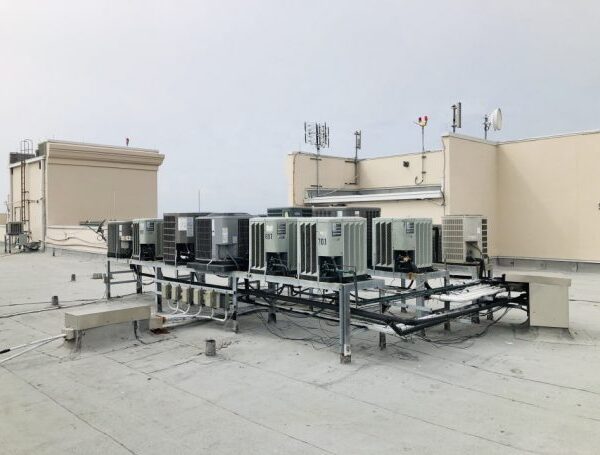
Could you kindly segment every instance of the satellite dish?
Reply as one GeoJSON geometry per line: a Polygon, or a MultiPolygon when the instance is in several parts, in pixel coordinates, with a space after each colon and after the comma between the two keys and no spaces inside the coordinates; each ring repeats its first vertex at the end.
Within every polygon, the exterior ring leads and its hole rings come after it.
{"type": "Polygon", "coordinates": [[[494,131],[498,131],[502,129],[502,113],[500,108],[497,108],[490,114],[489,119],[490,124],[494,131]]]}

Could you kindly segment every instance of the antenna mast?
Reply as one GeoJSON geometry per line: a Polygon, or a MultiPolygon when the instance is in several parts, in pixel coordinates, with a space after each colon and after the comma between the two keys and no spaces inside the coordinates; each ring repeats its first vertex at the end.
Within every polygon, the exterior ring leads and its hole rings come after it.
{"type": "Polygon", "coordinates": [[[320,151],[323,148],[329,148],[329,128],[326,123],[310,122],[305,122],[304,125],[305,143],[312,145],[316,148],[316,157],[314,158],[316,161],[316,193],[319,197],[320,187],[320,177],[319,173],[320,151]]]}
{"type": "Polygon", "coordinates": [[[457,103],[451,106],[452,112],[453,110],[452,129],[453,133],[455,133],[457,128],[461,129],[462,125],[462,106],[461,102],[457,102],[457,103]]]}

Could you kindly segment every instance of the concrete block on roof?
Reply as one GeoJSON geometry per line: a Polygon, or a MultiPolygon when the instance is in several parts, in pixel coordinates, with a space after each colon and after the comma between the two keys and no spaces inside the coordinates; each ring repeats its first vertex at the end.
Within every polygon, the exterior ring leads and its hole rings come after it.
{"type": "Polygon", "coordinates": [[[65,327],[69,329],[78,330],[83,330],[115,324],[151,319],[151,308],[149,304],[135,303],[118,303],[109,303],[87,306],[71,310],[65,313],[65,327]]]}

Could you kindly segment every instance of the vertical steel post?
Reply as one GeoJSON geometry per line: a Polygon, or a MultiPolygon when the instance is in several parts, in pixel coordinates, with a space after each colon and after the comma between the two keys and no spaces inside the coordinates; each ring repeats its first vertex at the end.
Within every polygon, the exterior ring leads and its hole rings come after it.
{"type": "Polygon", "coordinates": [[[136,265],[135,267],[136,281],[136,292],[137,294],[141,294],[143,293],[143,289],[142,272],[142,266],[140,265],[136,265]]]}
{"type": "Polygon", "coordinates": [[[232,312],[232,329],[234,333],[238,333],[239,329],[238,321],[237,317],[238,311],[238,295],[237,291],[238,283],[238,277],[229,277],[229,286],[233,292],[232,297],[232,302],[231,304],[233,309],[232,312]]]}
{"type": "Polygon", "coordinates": [[[350,318],[350,288],[345,284],[341,284],[338,294],[339,312],[340,338],[340,363],[346,364],[351,362],[351,341],[350,318]]]}
{"type": "Polygon", "coordinates": [[[162,268],[158,265],[155,269],[155,285],[156,287],[155,300],[157,312],[162,312],[162,283],[158,281],[163,279],[162,268]]]}
{"type": "MultiPolygon", "coordinates": [[[[449,285],[449,274],[448,270],[446,270],[446,274],[444,276],[443,282],[445,287],[449,285]]],[[[444,330],[446,331],[450,331],[451,329],[451,325],[450,321],[448,321],[444,323],[444,330]]],[[[445,301],[444,306],[445,311],[449,311],[450,309],[450,302],[446,302],[445,301]]]]}
{"type": "MultiPolygon", "coordinates": [[[[421,317],[425,315],[425,312],[419,308],[423,308],[425,305],[425,301],[424,297],[420,296],[422,297],[417,297],[416,302],[417,309],[416,310],[416,315],[417,317],[421,317]]],[[[415,280],[416,286],[416,290],[424,290],[425,288],[425,281],[422,274],[417,274],[415,280]]]]}
{"type": "MultiPolygon", "coordinates": [[[[382,350],[386,349],[386,334],[381,332],[379,334],[379,349],[382,350]]],[[[380,309],[382,315],[387,309],[388,308],[385,303],[380,303],[380,309]]],[[[383,297],[385,293],[383,289],[379,289],[379,298],[383,297]]]]}
{"type": "Polygon", "coordinates": [[[105,280],[106,292],[106,296],[107,300],[111,300],[111,283],[110,285],[111,278],[111,274],[110,259],[107,259],[106,268],[106,276],[105,280]]]}
{"type": "MultiPolygon", "coordinates": [[[[268,319],[268,323],[276,323],[276,310],[274,306],[274,302],[273,299],[275,298],[271,298],[269,301],[268,319]]],[[[276,285],[275,283],[267,282],[269,294],[270,293],[275,289],[276,285]]]]}

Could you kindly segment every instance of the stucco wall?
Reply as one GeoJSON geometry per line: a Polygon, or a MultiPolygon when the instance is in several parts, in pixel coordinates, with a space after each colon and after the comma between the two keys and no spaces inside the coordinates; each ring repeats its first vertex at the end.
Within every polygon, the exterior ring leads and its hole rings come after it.
{"type": "Polygon", "coordinates": [[[495,256],[499,254],[499,244],[498,239],[499,231],[497,209],[497,148],[494,143],[464,138],[457,136],[446,136],[444,139],[448,153],[447,164],[446,215],[485,215],[488,220],[488,255],[495,256]]]}
{"type": "MultiPolygon", "coordinates": [[[[157,170],[165,157],[156,151],[150,150],[55,141],[47,141],[39,146],[46,153],[44,157],[34,159],[26,164],[26,187],[28,192],[30,228],[33,240],[43,240],[44,224],[44,170],[46,165],[46,207],[47,225],[77,225],[84,220],[125,219],[157,217],[157,170]]],[[[10,189],[11,193],[12,206],[20,205],[21,192],[20,187],[20,164],[12,168],[10,189]]]]}
{"type": "MultiPolygon", "coordinates": [[[[42,187],[44,167],[43,159],[39,159],[25,164],[25,187],[27,192],[25,198],[25,219],[30,221],[24,226],[31,231],[32,240],[40,240],[43,235],[42,219],[43,217],[43,194],[42,187]]],[[[21,199],[21,166],[19,165],[11,168],[11,208],[14,221],[20,221],[21,199]]]]}
{"type": "Polygon", "coordinates": [[[125,219],[148,217],[157,217],[157,170],[164,157],[157,153],[111,147],[49,142],[47,183],[48,191],[48,225],[75,225],[84,220],[125,219]]]}
{"type": "MultiPolygon", "coordinates": [[[[600,180],[597,176],[600,165],[600,132],[592,132],[511,142],[497,143],[452,134],[442,137],[445,154],[441,152],[432,152],[427,154],[425,183],[442,183],[447,204],[443,208],[437,200],[359,203],[347,205],[381,207],[383,216],[412,217],[431,217],[437,224],[443,214],[482,214],[489,219],[489,251],[491,256],[600,262],[600,180]]],[[[414,185],[416,176],[420,175],[420,153],[362,160],[359,165],[359,188],[379,188],[414,185]],[[410,161],[409,169],[401,167],[404,160],[410,161]]],[[[298,155],[296,159],[295,179],[290,178],[291,204],[303,205],[304,188],[314,183],[314,173],[310,173],[308,155],[298,155]]],[[[331,158],[325,172],[321,174],[324,186],[352,188],[344,185],[353,175],[353,165],[342,158],[331,158]]],[[[289,163],[297,156],[290,155],[289,163]]]]}
{"type": "Polygon", "coordinates": [[[84,226],[48,226],[47,231],[46,244],[47,248],[56,248],[102,254],[106,254],[107,246],[106,242],[102,240],[101,236],[89,228],[84,226]]]}
{"type": "Polygon", "coordinates": [[[500,144],[498,148],[498,185],[500,225],[498,238],[500,255],[536,258],[600,261],[600,180],[597,175],[600,168],[600,133],[592,133],[500,144]]]}
{"type": "MultiPolygon", "coordinates": [[[[353,161],[349,158],[325,156],[321,156],[319,172],[319,183],[322,188],[364,189],[371,188],[384,188],[416,185],[415,181],[421,182],[421,161],[425,163],[425,175],[424,184],[440,184],[443,176],[443,155],[441,151],[425,152],[425,159],[421,158],[421,154],[396,155],[387,157],[360,160],[358,165],[359,179],[358,185],[347,184],[354,181],[355,170],[353,161]],[[403,167],[403,161],[409,161],[409,168],[403,167]]],[[[314,154],[296,152],[288,155],[287,167],[288,181],[288,201],[290,205],[303,205],[305,190],[313,187],[316,183],[316,163],[314,154]]],[[[361,202],[360,206],[370,206],[361,202]]],[[[382,204],[369,204],[371,205],[382,206],[382,204]]],[[[390,207],[398,205],[394,202],[390,207]]]]}
{"type": "Polygon", "coordinates": [[[434,151],[430,152],[414,154],[397,155],[386,157],[366,159],[359,162],[360,188],[371,188],[408,186],[415,185],[416,182],[421,182],[421,164],[423,161],[425,173],[422,184],[441,184],[443,176],[443,155],[441,151],[434,151]],[[404,167],[403,162],[408,161],[409,167],[404,167]]]}

